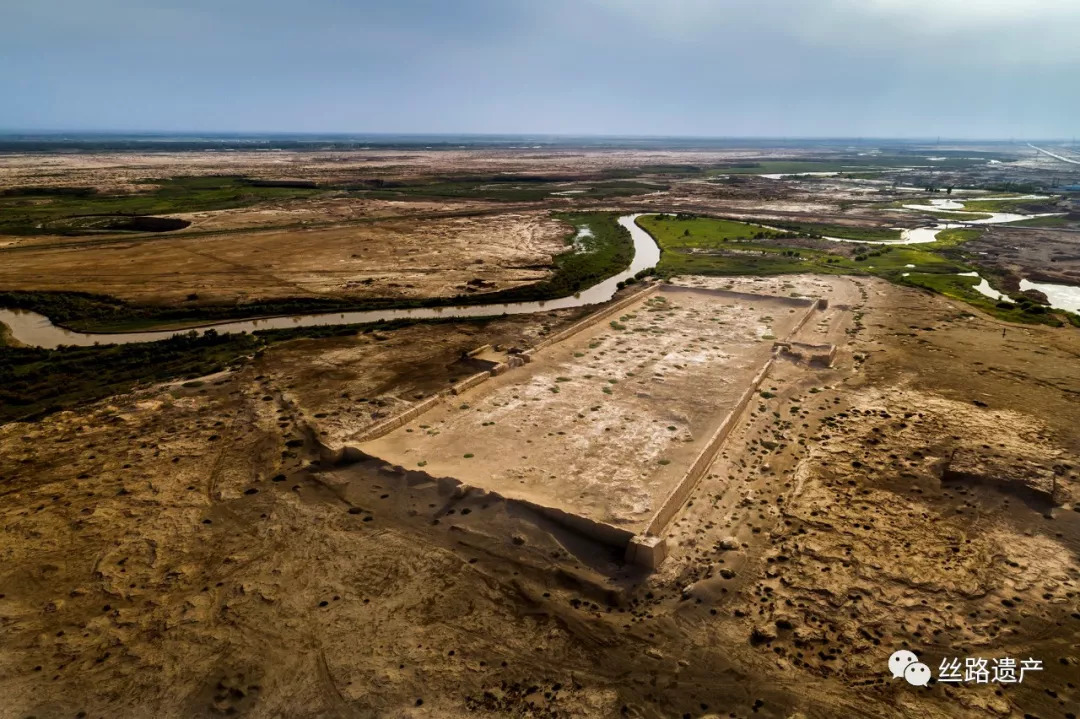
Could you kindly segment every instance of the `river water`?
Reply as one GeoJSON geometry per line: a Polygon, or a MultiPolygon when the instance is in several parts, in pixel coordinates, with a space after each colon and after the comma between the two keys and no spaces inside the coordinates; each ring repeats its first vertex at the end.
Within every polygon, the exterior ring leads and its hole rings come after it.
{"type": "MultiPolygon", "coordinates": [[[[62,346],[89,346],[97,344],[123,344],[164,340],[176,334],[194,331],[200,334],[211,328],[221,333],[365,323],[406,319],[464,318],[541,312],[603,303],[613,298],[618,283],[659,262],[660,250],[652,237],[634,222],[643,213],[622,216],[617,221],[630,232],[634,247],[634,257],[628,269],[575,295],[545,301],[332,313],[310,314],[222,322],[176,330],[118,333],[81,333],[56,326],[45,316],[29,311],[0,309],[0,321],[11,329],[13,338],[24,345],[51,348],[62,346]]],[[[992,224],[1048,215],[1021,215],[1010,213],[964,213],[957,210],[957,214],[991,214],[992,217],[955,223],[944,222],[932,227],[903,230],[899,241],[862,241],[831,237],[823,238],[830,241],[880,245],[907,245],[933,242],[941,230],[980,224],[992,224]]],[[[1045,293],[1053,307],[1080,313],[1080,287],[1055,284],[1030,282],[1024,278],[1020,289],[1037,289],[1045,293]]],[[[953,210],[963,205],[951,199],[935,199],[928,205],[905,205],[906,210],[953,210]]],[[[975,289],[988,297],[1005,298],[983,279],[975,289]]],[[[588,232],[585,227],[575,238],[575,243],[588,232]]],[[[1027,196],[1023,199],[1041,199],[1041,196],[1027,196]]]]}
{"type": "Polygon", "coordinates": [[[29,311],[0,309],[0,321],[11,329],[13,338],[24,345],[51,348],[62,346],[89,346],[97,344],[123,344],[164,340],[174,335],[194,331],[200,334],[211,328],[221,333],[250,332],[261,330],[366,323],[404,319],[464,318],[540,312],[597,304],[611,300],[617,289],[617,284],[658,263],[660,256],[660,249],[650,235],[635,224],[641,213],[619,217],[618,222],[630,232],[634,247],[634,257],[628,269],[575,295],[545,301],[334,313],[310,314],[223,322],[177,330],[119,333],[81,333],[56,326],[45,316],[29,311]]]}
{"type": "Polygon", "coordinates": [[[1074,286],[1054,283],[1034,282],[1022,278],[1020,285],[1021,290],[1035,289],[1045,294],[1052,307],[1069,311],[1080,314],[1080,286],[1074,286]]]}
{"type": "MultiPolygon", "coordinates": [[[[946,211],[957,215],[958,222],[942,222],[930,227],[901,230],[901,240],[889,241],[865,241],[831,237],[823,238],[830,241],[883,245],[906,245],[936,242],[938,233],[945,229],[962,228],[973,225],[985,225],[1005,223],[1041,217],[1055,216],[1061,213],[1049,213],[1029,215],[997,212],[992,213],[970,212],[963,210],[963,200],[949,199],[932,199],[929,205],[915,204],[904,204],[904,209],[919,211],[946,211]],[[964,214],[977,219],[963,219],[964,214]]],[[[1045,293],[1052,307],[1080,313],[1080,287],[1060,284],[1036,283],[1023,278],[1020,283],[1020,290],[1036,289],[1045,293]]],[[[1007,296],[993,289],[985,278],[980,278],[980,283],[973,288],[984,295],[996,300],[1008,300],[1007,296]]],[[[1049,199],[1041,195],[1025,195],[1023,196],[1001,197],[990,196],[964,199],[991,200],[1003,199],[1016,200],[1049,199]]],[[[978,277],[978,272],[960,273],[966,276],[978,277]]],[[[902,273],[905,277],[911,273],[902,273]]]]}
{"type": "MultiPolygon", "coordinates": [[[[917,204],[904,204],[903,209],[927,212],[947,211],[956,215],[955,222],[944,221],[930,227],[907,229],[901,229],[901,238],[897,240],[874,241],[856,240],[833,237],[823,237],[827,240],[837,242],[852,242],[860,244],[893,245],[905,245],[931,243],[936,241],[938,233],[945,229],[963,228],[970,225],[984,225],[1005,223],[1041,217],[1054,216],[1059,213],[1050,213],[1027,215],[1012,213],[988,213],[963,211],[963,201],[948,199],[931,199],[929,205],[917,204]],[[965,219],[965,215],[974,219],[965,219]]],[[[987,200],[1004,199],[1016,200],[1047,199],[1044,195],[1026,195],[1017,197],[981,197],[965,199],[987,200]]]]}

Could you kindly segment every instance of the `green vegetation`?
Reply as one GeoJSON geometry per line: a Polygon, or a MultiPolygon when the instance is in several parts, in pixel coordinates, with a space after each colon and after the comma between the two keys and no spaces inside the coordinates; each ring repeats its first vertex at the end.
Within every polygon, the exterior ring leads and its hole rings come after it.
{"type": "Polygon", "coordinates": [[[943,210],[929,211],[922,210],[918,212],[921,215],[928,215],[947,222],[968,222],[978,220],[983,220],[992,217],[992,214],[960,212],[952,212],[943,210]]]}
{"type": "Polygon", "coordinates": [[[540,201],[569,190],[568,198],[598,199],[629,196],[667,189],[667,185],[646,183],[620,178],[585,181],[578,178],[517,175],[493,175],[404,183],[377,179],[338,185],[319,185],[310,181],[262,180],[236,176],[185,176],[145,181],[146,190],[142,192],[107,194],[90,187],[26,186],[0,191],[0,234],[19,235],[49,234],[78,235],[124,232],[163,232],[185,228],[188,222],[152,216],[157,215],[230,209],[266,202],[305,198],[329,193],[360,196],[411,199],[437,198],[482,199],[513,202],[540,201]]]}
{"type": "Polygon", "coordinates": [[[65,187],[22,187],[0,191],[0,234],[20,235],[37,234],[60,234],[69,235],[92,234],[104,231],[161,231],[178,228],[155,223],[143,216],[236,208],[271,200],[280,200],[311,196],[321,191],[312,183],[267,182],[232,176],[210,176],[206,177],[178,177],[147,182],[147,192],[127,194],[102,194],[91,188],[65,187]]]}
{"type": "Polygon", "coordinates": [[[1054,211],[1055,207],[1053,200],[1030,200],[1003,198],[985,200],[969,200],[964,202],[964,211],[991,213],[1037,213],[1054,211]]]}
{"type": "Polygon", "coordinates": [[[659,214],[640,217],[637,223],[655,236],[662,235],[667,238],[670,246],[688,248],[719,248],[725,243],[731,241],[778,238],[787,237],[789,233],[767,229],[759,225],[743,222],[681,214],[676,215],[659,214]]]}
{"type": "Polygon", "coordinates": [[[1008,226],[1047,228],[1071,228],[1077,226],[1077,219],[1071,219],[1065,216],[1054,216],[1050,217],[1041,217],[1019,220],[1008,223],[1003,223],[1008,226]]]}
{"type": "Polygon", "coordinates": [[[25,347],[0,347],[0,422],[31,418],[126,391],[140,383],[206,375],[220,370],[265,346],[265,339],[253,335],[239,334],[220,335],[210,332],[202,336],[182,335],[156,343],[49,350],[25,347]]]}
{"type": "Polygon", "coordinates": [[[859,254],[850,257],[838,252],[789,246],[794,235],[771,233],[763,235],[756,226],[711,217],[661,216],[642,216],[637,222],[656,239],[663,253],[656,272],[661,278],[684,274],[719,275],[768,275],[794,273],[865,274],[878,276],[900,284],[922,288],[962,300],[1007,321],[1052,324],[1062,324],[1056,313],[1028,301],[999,303],[975,291],[976,279],[957,274],[971,270],[958,248],[981,234],[979,229],[958,228],[942,231],[934,243],[915,245],[867,245],[859,248],[859,254]]]}
{"type": "Polygon", "coordinates": [[[190,325],[250,316],[271,316],[304,312],[327,312],[346,309],[342,301],[304,298],[257,302],[247,305],[171,307],[133,305],[114,297],[89,293],[72,292],[0,291],[0,307],[30,310],[49,317],[55,324],[82,331],[116,332],[145,330],[155,328],[181,329],[190,325]]]}
{"type": "Polygon", "coordinates": [[[865,227],[855,227],[831,224],[775,222],[771,224],[782,229],[795,233],[812,237],[835,237],[839,238],[875,242],[886,242],[899,241],[901,237],[901,231],[893,228],[865,227]]]}
{"type": "Polygon", "coordinates": [[[913,273],[909,276],[901,279],[899,283],[931,290],[939,294],[966,302],[994,316],[1010,322],[1046,324],[1059,327],[1064,323],[1045,307],[1032,302],[1026,298],[1017,303],[996,301],[978,292],[973,288],[980,282],[980,278],[953,274],[933,274],[913,273]]]}
{"type": "MultiPolygon", "coordinates": [[[[797,235],[764,231],[753,225],[703,217],[645,216],[637,220],[659,243],[663,254],[657,272],[661,277],[682,274],[745,274],[760,275],[804,272],[866,274],[893,277],[910,270],[938,273],[964,272],[966,267],[923,248],[938,247],[941,243],[926,245],[868,245],[858,248],[862,251],[853,257],[844,256],[839,247],[836,252],[786,245],[797,235]]],[[[979,230],[952,230],[948,244],[972,237],[979,230]]]]}
{"type": "Polygon", "coordinates": [[[634,256],[633,241],[628,230],[617,223],[618,213],[559,213],[555,217],[578,228],[588,227],[592,234],[575,239],[572,235],[565,240],[572,249],[554,258],[555,272],[551,278],[543,282],[511,290],[480,296],[479,302],[500,301],[505,302],[539,300],[568,296],[583,290],[628,268],[634,256]]]}
{"type": "Polygon", "coordinates": [[[967,228],[950,228],[938,232],[935,242],[921,245],[922,249],[934,250],[955,247],[966,242],[974,240],[981,236],[983,230],[967,228]]]}
{"type": "MultiPolygon", "coordinates": [[[[84,347],[63,347],[53,350],[0,344],[0,422],[32,419],[125,392],[142,385],[178,379],[191,379],[210,374],[247,361],[273,345],[290,340],[350,336],[362,332],[387,331],[415,324],[418,320],[398,320],[364,325],[342,325],[220,334],[211,329],[199,337],[192,332],[158,342],[84,347]]],[[[424,320],[425,324],[469,322],[481,326],[498,318],[488,317],[424,320]]]]}
{"type": "Polygon", "coordinates": [[[574,239],[577,230],[566,237],[567,251],[554,258],[554,272],[550,278],[542,282],[492,293],[465,294],[452,297],[405,300],[398,298],[372,298],[361,300],[321,298],[291,298],[225,305],[151,306],[133,305],[115,297],[77,292],[43,292],[21,291],[0,292],[0,307],[30,310],[49,317],[55,324],[82,331],[115,332],[144,330],[163,327],[172,329],[224,320],[297,314],[376,310],[397,308],[539,301],[573,295],[627,268],[633,259],[633,243],[628,231],[617,223],[617,213],[562,213],[554,216],[578,228],[589,227],[592,235],[574,239]]]}

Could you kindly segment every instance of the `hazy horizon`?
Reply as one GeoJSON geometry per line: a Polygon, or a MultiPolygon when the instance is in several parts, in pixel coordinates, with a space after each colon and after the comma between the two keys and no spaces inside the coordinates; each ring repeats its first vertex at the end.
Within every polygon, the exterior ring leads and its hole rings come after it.
{"type": "Polygon", "coordinates": [[[366,1],[312,0],[300,9],[286,0],[239,0],[226,4],[204,0],[41,0],[0,8],[0,90],[11,100],[0,107],[0,126],[9,133],[456,135],[688,138],[993,140],[1070,138],[1077,133],[1080,97],[1070,91],[1080,73],[1080,4],[1069,0],[759,0],[671,0],[661,3],[642,0],[463,0],[452,5],[431,0],[366,1]]]}
{"type": "Polygon", "coordinates": [[[745,142],[759,140],[767,141],[876,143],[880,142],[935,143],[961,142],[965,143],[1022,144],[1038,141],[1076,143],[1075,136],[1041,137],[977,137],[923,136],[733,135],[651,134],[578,133],[538,132],[441,132],[419,131],[413,132],[332,130],[320,131],[266,130],[257,131],[208,129],[204,130],[126,129],[100,128],[0,128],[0,137],[51,137],[62,136],[81,137],[200,139],[298,138],[357,139],[372,138],[445,139],[462,138],[522,140],[541,142],[557,140],[692,140],[745,142]]]}

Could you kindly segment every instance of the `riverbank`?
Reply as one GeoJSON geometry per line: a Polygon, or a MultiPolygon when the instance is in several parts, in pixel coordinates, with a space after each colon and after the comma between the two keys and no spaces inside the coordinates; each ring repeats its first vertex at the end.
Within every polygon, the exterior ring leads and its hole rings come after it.
{"type": "Polygon", "coordinates": [[[635,259],[635,242],[628,228],[619,222],[615,213],[558,213],[555,217],[573,227],[563,242],[569,249],[553,259],[554,272],[546,281],[500,291],[427,298],[373,298],[354,300],[303,298],[213,306],[175,307],[137,306],[109,296],[72,292],[0,292],[0,308],[28,311],[38,316],[20,316],[0,309],[0,320],[8,323],[22,342],[36,346],[81,345],[114,342],[153,341],[164,339],[181,330],[217,327],[222,333],[326,324],[363,324],[382,320],[450,316],[473,316],[530,310],[502,309],[524,303],[541,303],[581,294],[628,268],[635,259]],[[481,308],[477,311],[454,312],[463,308],[481,308]],[[590,230],[587,236],[580,234],[583,228],[590,230]],[[492,313],[482,309],[491,305],[492,313]]]}
{"type": "MultiPolygon", "coordinates": [[[[656,264],[660,252],[649,235],[634,224],[635,215],[620,217],[614,229],[591,218],[591,234],[575,232],[576,256],[589,259],[574,270],[580,278],[600,255],[606,263],[620,261],[626,254],[615,240],[630,237],[632,255],[623,271],[599,282],[578,293],[548,301],[431,309],[344,313],[226,323],[182,333],[172,331],[110,335],[77,333],[57,326],[38,313],[0,310],[0,327],[10,326],[8,338],[32,346],[3,348],[0,369],[0,422],[36,417],[130,390],[140,384],[206,376],[258,356],[272,345],[288,340],[352,335],[395,329],[422,321],[429,324],[478,323],[484,326],[500,317],[572,309],[609,301],[635,274],[656,264]]],[[[576,319],[577,312],[556,319],[576,319]]],[[[574,266],[572,259],[563,266],[574,266]]]]}
{"type": "Polygon", "coordinates": [[[653,235],[663,251],[656,272],[661,277],[684,275],[724,276],[762,276],[808,273],[878,276],[898,284],[929,290],[964,302],[1003,321],[1058,326],[1077,323],[1076,315],[1068,312],[1069,308],[1053,301],[1051,309],[1033,302],[1016,292],[1017,297],[992,298],[975,288],[980,282],[969,274],[977,269],[968,253],[961,251],[964,244],[977,238],[979,231],[949,224],[927,230],[930,241],[913,244],[909,242],[832,242],[837,238],[823,237],[811,241],[751,224],[709,217],[665,215],[649,215],[641,218],[638,223],[653,235]]]}

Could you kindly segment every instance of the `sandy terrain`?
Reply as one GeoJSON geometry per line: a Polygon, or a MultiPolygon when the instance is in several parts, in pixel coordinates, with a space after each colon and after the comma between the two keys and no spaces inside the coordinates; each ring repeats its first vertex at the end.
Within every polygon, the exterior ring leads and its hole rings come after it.
{"type": "Polygon", "coordinates": [[[145,304],[184,301],[194,292],[198,303],[218,303],[284,297],[418,297],[451,296],[472,291],[492,291],[538,281],[548,276],[551,257],[565,250],[564,239],[572,229],[543,213],[522,212],[493,215],[422,220],[390,220],[332,228],[250,232],[188,237],[183,234],[56,248],[25,249],[6,253],[0,267],[0,285],[6,289],[71,290],[98,292],[145,304]]]}
{"type": "Polygon", "coordinates": [[[433,477],[454,477],[474,486],[637,532],[674,487],[772,351],[773,338],[785,338],[809,308],[766,297],[751,300],[705,294],[661,291],[629,307],[619,315],[540,352],[533,362],[488,381],[381,438],[358,446],[362,452],[410,469],[421,467],[433,477]]]}
{"type": "Polygon", "coordinates": [[[451,203],[421,200],[386,200],[371,198],[336,197],[328,192],[328,196],[261,205],[254,207],[202,212],[176,213],[168,216],[191,221],[191,226],[174,234],[228,231],[240,229],[300,224],[313,225],[333,225],[368,219],[417,217],[423,219],[433,215],[488,211],[497,212],[505,208],[505,204],[471,200],[458,200],[451,203]]]}
{"type": "MultiPolygon", "coordinates": [[[[795,318],[784,305],[731,306],[677,292],[605,322],[364,449],[377,458],[333,465],[323,451],[487,366],[462,355],[485,344],[526,348],[581,317],[587,309],[466,323],[441,323],[282,343],[214,377],[147,387],[35,422],[0,424],[0,717],[384,717],[396,719],[629,717],[1076,718],[1080,693],[1080,331],[1004,324],[958,302],[869,278],[787,276],[753,278],[679,278],[685,286],[830,300],[830,310],[806,323],[797,339],[841,347],[832,369],[777,361],[710,469],[665,532],[671,555],[655,574],[627,566],[619,552],[553,521],[513,496],[636,526],[707,436],[744,380],[795,318]],[[1034,657],[1045,665],[1018,685],[937,684],[921,689],[888,678],[887,658],[906,646],[936,671],[946,657],[1034,657]]],[[[666,178],[670,191],[611,200],[553,198],[536,203],[318,198],[187,215],[192,227],[155,236],[11,237],[0,241],[0,289],[84,289],[150,303],[227,302],[276,297],[427,297],[506,288],[546,277],[568,229],[550,218],[551,209],[656,210],[881,226],[908,216],[883,210],[903,194],[874,181],[666,178]]],[[[612,168],[759,159],[797,153],[755,149],[710,152],[546,150],[48,154],[0,156],[0,185],[91,185],[106,191],[147,190],[146,178],[218,174],[325,182],[517,173],[590,178],[612,168]]],[[[1076,279],[1075,244],[1066,233],[997,228],[964,248],[1017,275],[1076,279]]],[[[1011,181],[1037,177],[1038,163],[975,170],[977,177],[1011,181]]]]}
{"type": "MultiPolygon", "coordinates": [[[[469,334],[444,326],[408,330],[422,335],[307,341],[271,350],[255,365],[188,387],[156,387],[32,424],[0,427],[0,595],[2,716],[263,716],[728,716],[1065,717],[1077,705],[1080,625],[1078,489],[1080,340],[1075,332],[1035,326],[1006,328],[939,298],[870,280],[835,283],[857,310],[841,331],[851,342],[834,369],[811,371],[781,362],[768,381],[772,396],[753,409],[671,529],[674,554],[655,576],[631,573],[604,549],[481,492],[464,495],[372,462],[340,468],[311,465],[314,433],[344,406],[333,384],[343,380],[354,400],[422,393],[450,379],[459,349],[523,334],[522,325],[469,334]],[[1045,666],[1018,685],[908,687],[888,680],[885,659],[905,645],[933,664],[946,656],[1036,656],[1045,666]],[[394,340],[411,349],[393,376],[377,363],[318,362],[344,352],[364,353],[394,340]],[[1044,482],[1058,471],[1057,509],[1049,507],[1044,482]],[[323,391],[298,393],[322,380],[323,391]]],[[[826,279],[791,277],[728,283],[744,289],[815,293],[826,279]]]]}
{"type": "Polygon", "coordinates": [[[540,150],[515,149],[449,150],[407,150],[379,149],[327,152],[274,151],[270,152],[192,152],[32,154],[0,155],[0,188],[33,185],[69,185],[98,187],[103,191],[134,191],[150,189],[148,185],[135,183],[170,176],[237,174],[259,178],[284,178],[331,182],[361,179],[407,179],[442,173],[522,173],[558,176],[569,174],[585,176],[608,169],[653,165],[697,165],[754,158],[789,157],[801,151],[763,152],[760,148],[707,151],[651,150],[540,150]]]}

